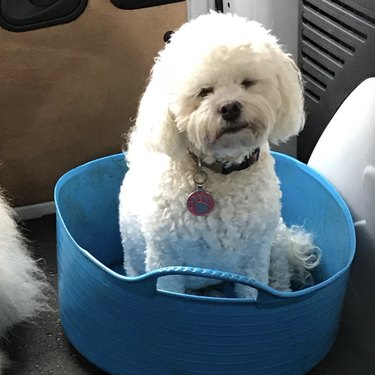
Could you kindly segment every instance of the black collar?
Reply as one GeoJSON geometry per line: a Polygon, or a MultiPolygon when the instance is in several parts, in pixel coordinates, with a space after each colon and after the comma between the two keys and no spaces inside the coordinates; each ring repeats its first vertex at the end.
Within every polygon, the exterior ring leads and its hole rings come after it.
{"type": "MultiPolygon", "coordinates": [[[[228,162],[224,162],[216,161],[214,163],[208,164],[201,161],[202,166],[206,167],[217,173],[223,174],[225,175],[230,173],[234,171],[240,171],[246,169],[252,165],[257,161],[258,161],[260,152],[260,148],[256,148],[254,152],[246,156],[242,162],[238,164],[228,164],[228,162]]],[[[190,152],[193,158],[197,163],[198,157],[194,154],[190,152]]]]}

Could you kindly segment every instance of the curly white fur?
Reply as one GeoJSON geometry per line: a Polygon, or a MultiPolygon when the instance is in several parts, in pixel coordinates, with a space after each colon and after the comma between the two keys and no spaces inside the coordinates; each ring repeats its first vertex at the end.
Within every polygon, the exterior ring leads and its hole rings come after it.
{"type": "MultiPolygon", "coordinates": [[[[119,219],[125,258],[124,265],[128,275],[133,276],[164,266],[177,265],[198,266],[243,274],[265,283],[269,282],[269,267],[278,263],[271,259],[271,248],[279,222],[281,206],[279,182],[274,170],[274,160],[270,153],[268,143],[284,141],[299,132],[304,123],[303,99],[300,74],[291,57],[282,51],[275,38],[259,24],[234,15],[213,13],[199,17],[184,25],[173,35],[170,43],[160,52],[152,71],[150,82],[141,100],[136,125],[130,137],[127,155],[129,170],[125,177],[120,194],[119,219]],[[208,178],[205,189],[211,193],[216,203],[214,211],[207,217],[194,217],[186,208],[187,196],[197,188],[192,180],[197,168],[191,152],[207,163],[217,161],[229,164],[239,163],[257,147],[261,149],[259,160],[249,168],[224,175],[205,168],[208,178]],[[226,121],[220,112],[222,107],[235,101],[241,110],[241,115],[234,121],[226,121]]],[[[217,281],[207,279],[169,276],[159,279],[159,288],[181,292],[210,285],[217,281]]],[[[284,274],[285,282],[272,283],[280,289],[290,290],[291,269],[286,262],[274,274],[284,274]]],[[[237,296],[248,297],[254,292],[248,288],[237,286],[237,296]]],[[[284,247],[274,243],[273,257],[284,257],[284,247]]],[[[291,251],[300,251],[296,245],[291,251]]]]}
{"type": "MultiPolygon", "coordinates": [[[[43,274],[36,262],[30,255],[26,247],[25,242],[20,233],[17,226],[14,213],[5,200],[0,191],[0,339],[4,337],[7,330],[15,324],[26,320],[34,316],[40,311],[46,309],[47,305],[44,292],[47,287],[43,274]]],[[[0,375],[1,369],[5,364],[5,357],[0,351],[0,375]]]]}
{"type": "Polygon", "coordinates": [[[303,227],[294,225],[288,228],[281,218],[276,229],[271,251],[271,258],[269,274],[269,285],[275,289],[288,292],[291,288],[298,289],[313,285],[313,278],[310,271],[319,265],[321,258],[321,251],[318,247],[314,245],[312,234],[305,231],[303,227]],[[284,272],[287,268],[288,272],[284,272]]]}

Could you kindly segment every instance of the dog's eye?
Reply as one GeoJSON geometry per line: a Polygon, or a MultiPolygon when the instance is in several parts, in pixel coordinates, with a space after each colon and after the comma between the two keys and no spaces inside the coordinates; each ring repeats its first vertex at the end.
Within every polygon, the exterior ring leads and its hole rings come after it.
{"type": "Polygon", "coordinates": [[[210,94],[214,92],[214,88],[212,87],[206,87],[201,89],[198,95],[199,97],[203,98],[210,94]]]}
{"type": "Polygon", "coordinates": [[[256,81],[255,80],[245,79],[241,82],[241,85],[245,88],[249,88],[255,85],[256,83],[256,81]]]}

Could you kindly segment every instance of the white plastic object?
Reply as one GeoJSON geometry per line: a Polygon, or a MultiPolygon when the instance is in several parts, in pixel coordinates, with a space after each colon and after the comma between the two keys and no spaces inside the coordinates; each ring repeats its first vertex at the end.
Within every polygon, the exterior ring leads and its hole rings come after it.
{"type": "Polygon", "coordinates": [[[343,103],[331,120],[313,151],[308,164],[319,172],[331,182],[341,194],[349,206],[355,222],[361,222],[366,221],[369,231],[375,231],[375,222],[374,218],[375,204],[375,78],[369,78],[358,86],[343,103]]]}
{"type": "MultiPolygon", "coordinates": [[[[351,355],[351,366],[358,373],[372,373],[375,354],[375,296],[374,292],[375,278],[375,78],[369,78],[360,84],[347,98],[338,110],[323,133],[312,154],[308,164],[328,179],[336,188],[348,204],[356,225],[357,245],[356,259],[353,264],[343,316],[341,343],[352,342],[350,348],[339,344],[337,356],[351,355]]],[[[340,233],[333,233],[332,236],[340,236],[340,233]]]]}

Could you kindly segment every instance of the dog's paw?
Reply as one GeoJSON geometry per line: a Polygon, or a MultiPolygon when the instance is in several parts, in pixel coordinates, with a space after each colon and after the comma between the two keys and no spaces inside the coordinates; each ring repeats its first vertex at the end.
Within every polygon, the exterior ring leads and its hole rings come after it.
{"type": "Polygon", "coordinates": [[[257,290],[248,286],[240,284],[236,284],[235,287],[235,291],[237,298],[243,298],[252,299],[256,299],[258,295],[258,294],[257,290]]]}

